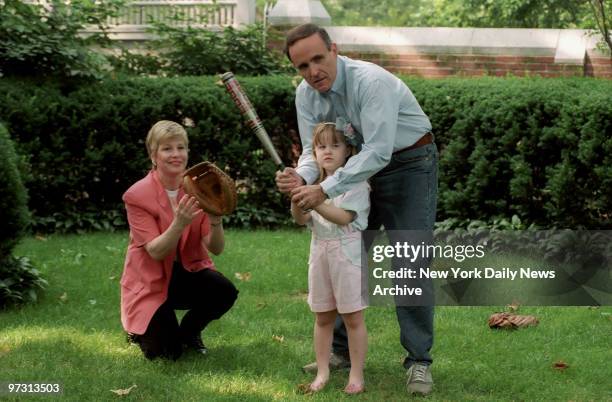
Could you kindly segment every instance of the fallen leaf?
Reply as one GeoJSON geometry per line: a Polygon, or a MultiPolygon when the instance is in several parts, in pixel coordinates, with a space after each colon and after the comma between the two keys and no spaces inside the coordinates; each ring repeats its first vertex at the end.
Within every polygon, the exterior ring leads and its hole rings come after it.
{"type": "Polygon", "coordinates": [[[250,281],[251,277],[251,273],[249,272],[242,273],[238,272],[236,272],[235,275],[236,278],[242,281],[250,281]]]}
{"type": "Polygon", "coordinates": [[[256,307],[257,309],[261,309],[267,306],[267,303],[261,302],[259,303],[257,303],[256,307]]]}
{"type": "Polygon", "coordinates": [[[116,278],[116,276],[112,275],[114,276],[110,276],[109,279],[110,280],[115,280],[116,278]]]}
{"type": "Polygon", "coordinates": [[[35,238],[40,241],[47,241],[47,238],[41,235],[36,235],[35,238]]]}
{"type": "Polygon", "coordinates": [[[60,301],[64,303],[67,302],[68,298],[68,296],[66,292],[64,292],[59,298],[60,301]]]}
{"type": "Polygon", "coordinates": [[[135,384],[130,387],[126,389],[122,389],[110,390],[112,392],[120,396],[127,395],[132,391],[132,389],[137,387],[137,385],[135,384]]]}
{"type": "Polygon", "coordinates": [[[90,299],[89,302],[90,305],[95,305],[97,303],[96,299],[90,299]]]}
{"type": "Polygon", "coordinates": [[[520,303],[517,301],[513,301],[512,303],[506,306],[506,307],[509,311],[509,312],[513,313],[517,311],[518,311],[519,307],[520,307],[520,303]]]}
{"type": "Polygon", "coordinates": [[[559,370],[564,370],[568,368],[569,366],[568,364],[563,361],[559,360],[561,361],[558,361],[553,364],[553,368],[559,370]]]}
{"type": "Polygon", "coordinates": [[[280,343],[283,343],[284,341],[284,336],[280,336],[274,335],[272,336],[273,340],[274,340],[280,343]]]}
{"type": "Polygon", "coordinates": [[[4,345],[0,347],[0,357],[1,357],[9,353],[11,349],[8,346],[4,345]]]}
{"type": "Polygon", "coordinates": [[[302,384],[298,384],[297,389],[298,394],[305,395],[311,395],[315,392],[310,388],[311,383],[300,383],[302,384]]]}

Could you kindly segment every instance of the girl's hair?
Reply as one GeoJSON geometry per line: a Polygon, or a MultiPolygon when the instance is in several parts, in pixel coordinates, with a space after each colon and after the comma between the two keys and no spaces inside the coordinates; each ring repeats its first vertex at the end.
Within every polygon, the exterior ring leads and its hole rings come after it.
{"type": "MultiPolygon", "coordinates": [[[[355,148],[347,142],[345,137],[342,131],[336,130],[336,124],[331,122],[324,122],[316,125],[313,131],[312,151],[316,160],[316,146],[321,144],[338,143],[340,142],[345,144],[350,151],[349,157],[355,154],[355,148]]],[[[327,176],[325,170],[319,166],[319,179],[317,183],[322,182],[327,176]]]]}
{"type": "Polygon", "coordinates": [[[154,124],[149,131],[146,140],[146,145],[149,156],[151,158],[155,155],[161,142],[178,139],[181,140],[188,146],[188,138],[185,129],[179,124],[175,122],[166,120],[161,120],[154,124]]]}

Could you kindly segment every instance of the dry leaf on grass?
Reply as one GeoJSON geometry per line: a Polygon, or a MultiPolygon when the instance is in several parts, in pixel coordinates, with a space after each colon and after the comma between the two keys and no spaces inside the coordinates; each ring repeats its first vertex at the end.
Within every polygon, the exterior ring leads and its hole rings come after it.
{"type": "Polygon", "coordinates": [[[561,361],[558,361],[553,364],[553,368],[557,370],[564,370],[568,368],[569,366],[568,364],[563,361],[559,360],[561,361]]]}
{"type": "Polygon", "coordinates": [[[60,301],[64,303],[68,300],[68,296],[66,292],[64,292],[59,298],[60,301]]]}
{"type": "Polygon", "coordinates": [[[504,312],[499,312],[493,314],[489,317],[488,324],[490,328],[514,329],[524,327],[537,325],[539,323],[538,319],[534,316],[530,315],[520,315],[504,312]]]}
{"type": "Polygon", "coordinates": [[[274,341],[276,341],[280,343],[284,342],[284,336],[273,335],[272,337],[274,341]]]}
{"type": "Polygon", "coordinates": [[[235,276],[238,280],[245,281],[249,281],[251,278],[251,273],[249,272],[241,273],[236,271],[235,276]]]}
{"type": "Polygon", "coordinates": [[[298,384],[297,389],[298,394],[306,395],[310,395],[314,393],[314,391],[310,388],[311,383],[301,383],[303,384],[298,384]]]}
{"type": "Polygon", "coordinates": [[[520,303],[516,301],[513,301],[512,303],[506,306],[510,313],[514,313],[517,312],[520,306],[520,303]]]}
{"type": "Polygon", "coordinates": [[[135,384],[130,387],[126,389],[122,389],[110,390],[112,392],[120,396],[127,395],[132,391],[132,389],[137,387],[137,385],[135,384]]]}
{"type": "Polygon", "coordinates": [[[0,357],[1,357],[9,353],[11,350],[8,346],[4,345],[2,346],[0,346],[0,357]]]}
{"type": "Polygon", "coordinates": [[[40,241],[47,241],[47,238],[39,234],[35,236],[36,239],[40,241]]]}

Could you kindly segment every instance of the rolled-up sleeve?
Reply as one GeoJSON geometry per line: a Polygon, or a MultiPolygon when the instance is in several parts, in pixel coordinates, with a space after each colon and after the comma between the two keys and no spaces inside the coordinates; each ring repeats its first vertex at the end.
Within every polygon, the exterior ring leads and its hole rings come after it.
{"type": "Polygon", "coordinates": [[[298,162],[297,173],[305,180],[307,184],[312,184],[318,179],[319,173],[318,165],[314,159],[312,151],[312,146],[313,132],[315,127],[319,122],[309,110],[311,108],[304,103],[305,95],[298,87],[295,103],[296,105],[297,120],[302,146],[302,152],[298,162]]]}

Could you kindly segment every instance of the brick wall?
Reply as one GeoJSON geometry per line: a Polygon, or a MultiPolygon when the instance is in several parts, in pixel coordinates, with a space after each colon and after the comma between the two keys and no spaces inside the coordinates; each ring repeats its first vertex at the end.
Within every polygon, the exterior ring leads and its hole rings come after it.
{"type": "Polygon", "coordinates": [[[612,79],[612,61],[609,57],[605,57],[588,54],[583,65],[554,63],[554,56],[546,57],[512,56],[457,55],[405,54],[392,54],[370,53],[344,52],[343,54],[353,58],[370,61],[379,65],[392,72],[419,76],[427,78],[437,78],[451,76],[504,76],[508,75],[523,76],[561,77],[568,76],[588,76],[612,79]]]}

